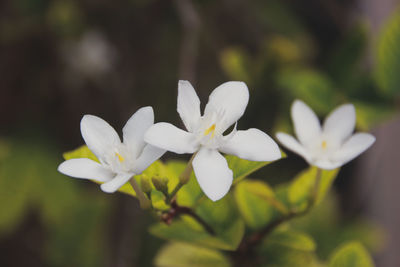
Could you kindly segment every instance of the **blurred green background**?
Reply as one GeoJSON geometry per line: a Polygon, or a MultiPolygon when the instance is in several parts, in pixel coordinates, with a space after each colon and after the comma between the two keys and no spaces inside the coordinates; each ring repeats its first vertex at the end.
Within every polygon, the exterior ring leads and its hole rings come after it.
{"type": "MultiPolygon", "coordinates": [[[[307,231],[316,239],[321,258],[344,240],[361,239],[372,253],[378,266],[400,266],[400,256],[397,252],[400,247],[399,187],[400,129],[399,107],[400,83],[400,13],[395,0],[253,0],[192,1],[188,0],[97,0],[8,0],[0,2],[0,266],[153,266],[153,258],[163,241],[147,233],[147,226],[156,219],[139,209],[136,199],[118,193],[110,195],[101,192],[98,186],[89,182],[75,180],[57,173],[56,168],[62,160],[62,152],[73,149],[83,144],[79,129],[80,118],[85,114],[93,114],[101,117],[120,130],[128,118],[140,107],[150,105],[155,109],[156,121],[168,121],[182,126],[176,111],[177,81],[185,78],[194,85],[203,103],[213,88],[228,80],[246,81],[250,91],[250,102],[245,114],[238,124],[238,128],[258,127],[272,136],[278,130],[291,132],[290,105],[295,98],[304,99],[322,118],[336,106],[348,102],[354,103],[357,111],[357,128],[361,131],[372,131],[378,140],[372,149],[342,169],[335,184],[335,192],[327,201],[326,207],[297,223],[298,227],[307,231]]],[[[289,152],[288,158],[258,171],[256,177],[275,185],[287,181],[307,166],[302,159],[289,152]]],[[[178,158],[170,152],[164,158],[178,158]]]]}

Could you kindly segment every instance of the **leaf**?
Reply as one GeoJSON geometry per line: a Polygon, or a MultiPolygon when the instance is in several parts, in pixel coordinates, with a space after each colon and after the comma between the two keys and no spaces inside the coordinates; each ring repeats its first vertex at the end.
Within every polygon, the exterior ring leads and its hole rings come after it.
{"type": "Polygon", "coordinates": [[[277,80],[278,85],[288,91],[292,98],[297,98],[301,99],[311,106],[318,114],[326,114],[335,107],[336,92],[335,91],[331,80],[322,73],[311,69],[307,69],[295,70],[292,69],[283,71],[278,75],[277,80]]]}
{"type": "Polygon", "coordinates": [[[195,213],[211,227],[212,227],[216,234],[214,236],[208,233],[194,218],[184,214],[178,219],[177,217],[169,226],[162,223],[154,225],[150,228],[150,232],[154,235],[161,238],[177,241],[182,241],[209,247],[227,250],[235,250],[239,244],[244,234],[244,223],[238,216],[234,200],[230,194],[216,202],[214,202],[208,199],[204,199],[198,203],[193,209],[195,213]]]}
{"type": "Polygon", "coordinates": [[[378,43],[376,68],[375,75],[377,83],[383,94],[387,96],[394,96],[399,94],[400,86],[400,75],[398,75],[400,71],[400,16],[399,12],[395,12],[393,16],[387,21],[383,29],[378,43]]]}
{"type": "MultiPolygon", "coordinates": [[[[288,199],[291,204],[295,207],[299,209],[304,209],[306,206],[311,196],[314,186],[316,182],[317,172],[318,169],[315,167],[309,167],[308,169],[300,173],[289,186],[288,191],[288,199]]],[[[339,168],[334,170],[321,170],[321,176],[317,192],[317,197],[316,204],[320,203],[323,199],[330,188],[334,180],[337,175],[339,168]]]]}
{"type": "Polygon", "coordinates": [[[169,243],[162,248],[157,254],[155,260],[155,266],[160,267],[210,267],[214,266],[223,267],[230,267],[230,262],[224,255],[218,251],[205,248],[182,243],[169,243]]]}
{"type": "Polygon", "coordinates": [[[241,215],[245,221],[248,226],[254,229],[258,229],[262,227],[268,223],[273,217],[277,206],[286,211],[286,207],[276,199],[274,191],[264,182],[251,180],[247,180],[239,183],[235,188],[234,194],[237,205],[241,215]]]}
{"type": "MultiPolygon", "coordinates": [[[[260,162],[244,160],[232,155],[228,155],[225,157],[228,163],[229,168],[233,171],[233,174],[234,184],[240,181],[249,175],[263,167],[275,161],[267,162],[260,162]]],[[[287,157],[285,153],[281,151],[282,157],[283,158],[287,157]]]]}
{"type": "Polygon", "coordinates": [[[239,220],[232,221],[230,226],[219,232],[218,231],[216,236],[213,236],[208,233],[197,224],[193,225],[193,223],[182,219],[174,221],[170,226],[163,223],[159,223],[154,225],[149,228],[150,233],[160,238],[176,241],[185,242],[198,245],[225,250],[235,250],[238,246],[244,234],[244,225],[243,221],[239,220]]]}
{"type": "MultiPolygon", "coordinates": [[[[193,171],[188,183],[183,186],[177,193],[177,203],[182,206],[193,207],[199,200],[204,195],[195,177],[193,171]]],[[[173,189],[178,184],[179,178],[178,178],[184,170],[187,164],[186,162],[180,161],[168,161],[166,165],[168,170],[171,174],[170,178],[170,182],[168,185],[170,193],[173,189]]]]}
{"type": "Polygon", "coordinates": [[[27,215],[28,208],[33,209],[42,227],[47,233],[42,252],[46,256],[44,264],[50,266],[99,266],[107,255],[104,237],[105,216],[109,206],[105,199],[106,194],[96,194],[78,186],[76,181],[57,172],[58,160],[54,156],[57,152],[52,149],[47,142],[34,139],[30,135],[28,140],[10,140],[9,153],[1,159],[0,184],[0,200],[5,204],[0,211],[0,236],[19,227],[19,222],[23,222],[23,217],[27,215]],[[6,225],[11,222],[11,226],[6,225]]]}
{"type": "Polygon", "coordinates": [[[348,242],[338,248],[333,254],[329,262],[329,267],[373,267],[374,265],[371,257],[367,251],[361,243],[357,242],[348,242]]]}
{"type": "Polygon", "coordinates": [[[259,253],[262,257],[265,263],[263,266],[268,267],[273,267],[282,266],[289,267],[306,266],[310,267],[319,265],[317,258],[314,252],[316,247],[314,241],[308,236],[302,233],[286,229],[277,229],[266,238],[260,246],[259,253]]]}
{"type": "Polygon", "coordinates": [[[76,149],[63,153],[63,158],[66,160],[78,158],[86,158],[99,162],[99,161],[92,151],[85,145],[82,145],[76,149]]]}
{"type": "Polygon", "coordinates": [[[277,245],[288,247],[298,250],[311,252],[315,251],[316,245],[312,238],[304,233],[297,231],[286,229],[277,229],[268,236],[263,242],[272,246],[277,245]]]}

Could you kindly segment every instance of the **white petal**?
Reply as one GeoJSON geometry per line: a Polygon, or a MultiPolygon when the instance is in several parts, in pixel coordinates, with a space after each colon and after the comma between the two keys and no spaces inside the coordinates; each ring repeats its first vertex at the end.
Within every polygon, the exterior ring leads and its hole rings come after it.
{"type": "Polygon", "coordinates": [[[311,157],[309,153],[293,136],[283,133],[277,133],[276,136],[280,143],[288,149],[304,158],[307,162],[310,162],[311,161],[311,157]]]}
{"type": "Polygon", "coordinates": [[[346,141],[343,145],[337,152],[333,154],[332,159],[334,161],[341,162],[342,165],[353,159],[362,153],[367,149],[375,142],[375,138],[373,135],[366,133],[358,133],[353,135],[350,139],[346,141]]]}
{"type": "Polygon", "coordinates": [[[144,141],[144,135],[147,130],[154,124],[154,115],[152,107],[148,106],[149,107],[144,107],[136,111],[127,122],[123,129],[123,142],[127,145],[129,149],[133,154],[134,158],[136,158],[139,156],[146,144],[144,141]]]}
{"type": "Polygon", "coordinates": [[[195,142],[195,136],[192,134],[178,128],[171,124],[167,123],[158,123],[151,126],[145,135],[145,142],[162,149],[176,153],[180,154],[185,153],[194,153],[198,148],[198,142],[195,142]]]}
{"type": "Polygon", "coordinates": [[[198,182],[201,188],[207,197],[209,197],[212,201],[216,201],[222,198],[229,190],[231,186],[233,179],[233,173],[229,168],[226,159],[216,150],[212,149],[202,148],[195,157],[193,161],[193,168],[198,182]]]}
{"type": "Polygon", "coordinates": [[[193,132],[196,129],[201,117],[200,110],[200,101],[195,91],[190,82],[186,81],[180,80],[178,84],[178,97],[177,110],[186,128],[189,132],[193,132]]]}
{"type": "Polygon", "coordinates": [[[340,162],[334,162],[329,160],[323,159],[325,160],[316,160],[316,161],[311,163],[311,165],[315,166],[321,169],[330,170],[336,169],[342,165],[340,162]]]}
{"type": "Polygon", "coordinates": [[[245,110],[248,103],[249,97],[249,92],[247,87],[245,83],[241,82],[232,81],[224,83],[213,90],[209,97],[209,100],[206,106],[205,111],[205,115],[215,112],[219,114],[223,115],[223,121],[221,121],[219,127],[222,132],[237,121],[243,114],[245,110]]]}
{"type": "Polygon", "coordinates": [[[326,136],[330,138],[333,138],[335,143],[341,143],[351,135],[354,130],[356,122],[356,115],[354,107],[352,104],[346,104],[340,106],[331,112],[327,117],[324,123],[323,127],[323,131],[326,136]]]}
{"type": "Polygon", "coordinates": [[[295,100],[293,104],[292,103],[291,114],[292,118],[296,135],[298,139],[302,144],[306,146],[316,138],[321,135],[321,128],[320,123],[316,115],[303,101],[299,100],[295,100]]]}
{"type": "Polygon", "coordinates": [[[92,152],[101,160],[103,160],[105,155],[117,145],[121,143],[120,139],[117,133],[107,122],[100,118],[96,116],[90,115],[84,115],[81,121],[81,132],[84,140],[87,145],[92,152]]]}
{"type": "Polygon", "coordinates": [[[80,158],[78,159],[72,159],[65,161],[58,166],[58,171],[66,175],[76,178],[86,179],[90,179],[95,180],[101,182],[105,182],[110,180],[116,175],[109,170],[105,168],[100,164],[92,160],[84,158],[80,158]]]}
{"type": "Polygon", "coordinates": [[[237,131],[235,135],[222,147],[218,150],[225,153],[235,155],[241,158],[254,161],[272,161],[281,158],[281,153],[278,146],[273,139],[263,132],[257,129],[252,128],[244,131],[237,131]]]}
{"type": "Polygon", "coordinates": [[[123,174],[119,174],[113,179],[101,185],[102,192],[103,191],[107,193],[113,193],[115,192],[122,186],[127,182],[128,182],[133,175],[132,173],[121,173],[123,174]]]}
{"type": "Polygon", "coordinates": [[[140,174],[146,169],[155,161],[161,157],[166,151],[157,147],[147,144],[143,150],[143,151],[135,163],[134,171],[136,175],[140,174]]]}

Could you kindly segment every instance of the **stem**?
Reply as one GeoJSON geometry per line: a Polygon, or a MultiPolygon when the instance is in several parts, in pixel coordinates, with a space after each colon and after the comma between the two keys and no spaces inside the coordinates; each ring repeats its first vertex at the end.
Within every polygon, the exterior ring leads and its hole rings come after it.
{"type": "Polygon", "coordinates": [[[185,170],[182,172],[179,178],[180,183],[185,184],[189,181],[191,173],[192,173],[193,169],[192,163],[194,159],[197,154],[197,152],[193,154],[188,163],[186,166],[185,170]]]}
{"type": "Polygon", "coordinates": [[[151,206],[151,202],[144,194],[137,183],[133,176],[132,177],[129,181],[133,189],[136,193],[137,198],[139,199],[140,207],[143,209],[149,209],[151,206]]]}
{"type": "Polygon", "coordinates": [[[216,234],[212,227],[200,217],[191,209],[187,207],[180,207],[180,211],[183,215],[184,214],[191,216],[194,219],[200,224],[201,224],[204,229],[211,235],[215,236],[216,234]]]}
{"type": "Polygon", "coordinates": [[[193,169],[192,163],[195,156],[196,156],[197,152],[193,154],[189,161],[184,170],[179,177],[179,181],[178,183],[171,193],[171,194],[168,195],[166,201],[167,204],[172,202],[174,200],[177,193],[181,188],[184,185],[189,181],[191,173],[192,173],[193,169]]]}
{"type": "Polygon", "coordinates": [[[320,181],[322,176],[322,169],[318,168],[317,169],[316,178],[312,193],[311,192],[311,196],[309,206],[311,206],[315,205],[316,201],[317,201],[319,185],[320,185],[320,181]]]}
{"type": "Polygon", "coordinates": [[[285,216],[278,218],[267,225],[261,231],[257,232],[252,235],[247,239],[243,241],[238,250],[241,252],[246,252],[250,249],[258,244],[271,232],[277,227],[283,223],[293,218],[303,216],[309,213],[309,212],[315,204],[317,200],[318,195],[318,191],[322,175],[322,171],[319,167],[317,170],[315,183],[312,189],[309,201],[307,207],[302,211],[298,212],[291,210],[285,216]]]}
{"type": "Polygon", "coordinates": [[[173,218],[182,215],[182,214],[187,215],[191,217],[197,221],[210,235],[216,235],[215,231],[214,230],[210,225],[194,212],[191,208],[178,205],[175,200],[172,200],[171,204],[171,208],[168,212],[163,214],[161,218],[166,224],[168,224],[172,223],[173,218]]]}

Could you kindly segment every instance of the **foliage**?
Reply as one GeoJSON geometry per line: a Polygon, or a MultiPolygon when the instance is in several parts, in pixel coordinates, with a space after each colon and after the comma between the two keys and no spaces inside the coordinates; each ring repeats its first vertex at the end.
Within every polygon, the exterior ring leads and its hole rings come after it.
{"type": "Polygon", "coordinates": [[[106,253],[105,248],[100,244],[104,244],[105,236],[103,235],[105,224],[103,223],[108,211],[109,204],[103,196],[84,191],[73,181],[65,178],[54,169],[58,161],[54,157],[54,151],[48,148],[43,141],[30,142],[26,140],[3,139],[0,148],[2,152],[0,169],[0,201],[5,204],[0,210],[0,236],[9,235],[18,228],[25,217],[33,210],[39,210],[40,222],[46,226],[49,233],[49,239],[44,249],[46,254],[47,264],[53,266],[74,266],[83,264],[85,266],[102,266],[101,255],[106,253]]]}

